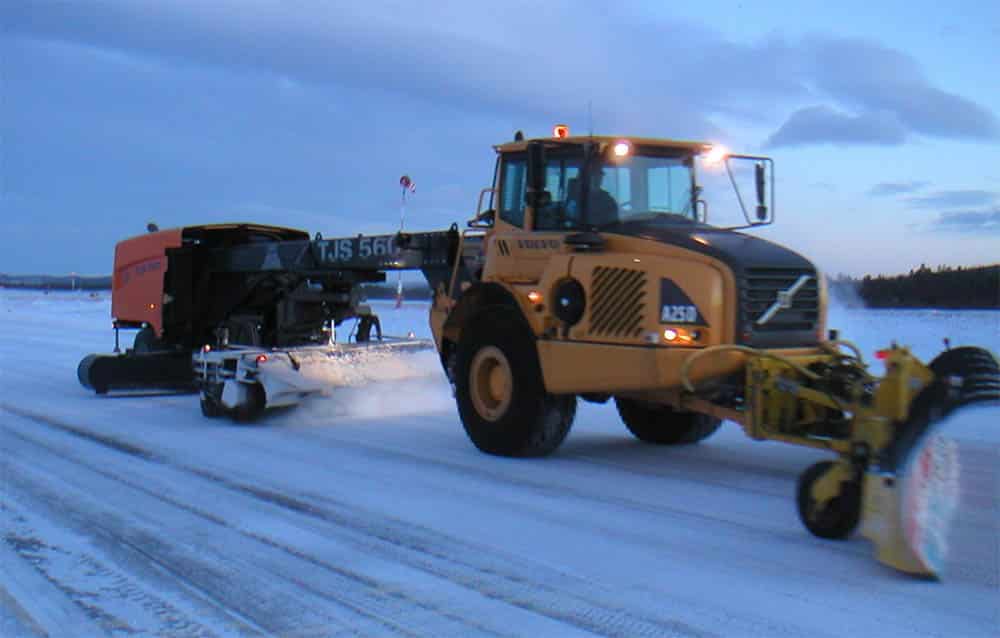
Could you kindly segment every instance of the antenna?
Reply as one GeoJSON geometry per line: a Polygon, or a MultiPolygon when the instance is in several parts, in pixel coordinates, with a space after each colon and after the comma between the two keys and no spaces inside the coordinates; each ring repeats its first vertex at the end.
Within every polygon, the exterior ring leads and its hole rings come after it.
{"type": "Polygon", "coordinates": [[[593,127],[592,104],[592,100],[588,100],[588,122],[589,136],[593,138],[593,127]]]}

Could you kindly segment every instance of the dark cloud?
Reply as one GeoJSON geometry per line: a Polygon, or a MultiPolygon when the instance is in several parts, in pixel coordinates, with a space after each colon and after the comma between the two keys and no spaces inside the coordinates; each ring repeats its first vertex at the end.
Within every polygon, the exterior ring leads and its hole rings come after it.
{"type": "Polygon", "coordinates": [[[905,198],[905,203],[912,208],[927,209],[935,209],[989,205],[998,199],[998,193],[990,191],[969,189],[970,190],[951,190],[932,193],[922,196],[905,198]]]}
{"type": "Polygon", "coordinates": [[[432,11],[376,0],[356,5],[303,0],[292,4],[259,0],[176,1],[150,4],[119,0],[87,3],[28,1],[5,7],[5,26],[11,34],[43,40],[55,40],[158,58],[174,65],[215,66],[239,72],[269,73],[307,84],[359,88],[422,98],[429,102],[506,115],[531,115],[549,120],[586,121],[589,102],[596,122],[604,131],[627,123],[632,131],[663,134],[664,121],[680,135],[704,137],[716,130],[691,94],[701,85],[700,73],[683,73],[699,84],[650,82],[647,77],[663,77],[662,59],[683,60],[697,44],[695,36],[679,25],[661,25],[655,38],[667,44],[654,55],[648,46],[638,50],[627,37],[631,30],[605,28],[598,37],[590,27],[596,23],[611,25],[626,19],[600,7],[554,2],[540,10],[534,3],[511,1],[503,11],[485,12],[472,3],[442,3],[432,11]],[[636,82],[635,68],[648,68],[649,75],[636,82]],[[623,38],[625,46],[615,46],[616,38],[623,38]]]}
{"type": "Polygon", "coordinates": [[[712,137],[720,132],[710,117],[722,113],[760,122],[778,117],[791,103],[799,106],[769,140],[770,145],[834,144],[899,144],[913,134],[968,139],[996,138],[1000,129],[995,115],[982,106],[931,84],[912,57],[864,40],[823,36],[792,40],[774,36],[750,43],[731,41],[704,27],[661,19],[640,18],[619,7],[553,0],[540,10],[536,3],[511,0],[501,10],[486,12],[475,3],[447,2],[427,11],[376,0],[359,5],[303,1],[289,4],[260,0],[173,1],[168,3],[137,3],[130,0],[106,0],[86,3],[26,0],[5,8],[5,24],[10,33],[156,56],[178,63],[213,64],[245,71],[269,72],[301,81],[393,91],[497,113],[533,114],[546,119],[585,121],[591,103],[596,127],[605,131],[621,126],[640,134],[712,137]]]}
{"type": "Polygon", "coordinates": [[[907,130],[892,113],[884,112],[872,113],[854,116],[843,113],[826,106],[812,106],[798,110],[774,133],[765,142],[765,147],[797,146],[826,143],[838,145],[861,144],[897,145],[906,141],[907,130]]]}
{"type": "Polygon", "coordinates": [[[996,118],[978,106],[929,83],[910,57],[871,45],[859,59],[837,60],[839,52],[857,49],[848,40],[767,38],[735,42],[706,27],[631,13],[615,3],[512,0],[496,7],[456,0],[424,5],[389,0],[342,4],[318,0],[173,0],[169,2],[20,0],[0,4],[0,73],[3,77],[4,162],[0,184],[17,224],[0,261],[0,268],[107,270],[114,240],[156,219],[162,226],[247,219],[337,233],[357,232],[365,223],[390,230],[398,223],[397,178],[406,171],[421,185],[406,219],[416,227],[436,228],[461,218],[493,174],[491,146],[520,128],[537,135],[559,120],[583,129],[592,103],[594,131],[698,139],[725,137],[716,120],[752,127],[792,116],[772,137],[773,143],[898,143],[913,136],[988,133],[996,118]],[[54,227],[69,238],[40,253],[35,241],[38,227],[54,227]],[[937,128],[913,98],[947,109],[939,117],[968,120],[937,128]],[[893,80],[884,85],[904,98],[878,96],[879,80],[893,80]],[[851,79],[851,66],[866,80],[851,79]]]}
{"type": "Polygon", "coordinates": [[[929,182],[923,181],[910,181],[908,182],[883,182],[875,184],[868,192],[869,196],[881,197],[897,195],[915,192],[927,186],[929,182]]]}
{"type": "Polygon", "coordinates": [[[899,122],[914,132],[934,136],[963,139],[991,139],[1000,136],[1000,125],[995,115],[981,105],[931,85],[915,60],[906,54],[864,40],[849,38],[816,37],[806,49],[811,55],[816,86],[840,103],[857,108],[862,113],[886,111],[895,115],[899,122]]]}
{"type": "Polygon", "coordinates": [[[991,210],[965,211],[948,212],[931,221],[925,228],[926,230],[959,233],[1000,235],[1000,208],[991,210]]]}
{"type": "Polygon", "coordinates": [[[805,76],[815,89],[835,105],[811,107],[795,111],[767,141],[771,146],[814,144],[819,143],[896,145],[914,134],[952,139],[991,140],[1000,138],[1000,122],[992,112],[980,104],[932,85],[914,59],[906,54],[861,39],[814,36],[801,47],[805,76]]]}

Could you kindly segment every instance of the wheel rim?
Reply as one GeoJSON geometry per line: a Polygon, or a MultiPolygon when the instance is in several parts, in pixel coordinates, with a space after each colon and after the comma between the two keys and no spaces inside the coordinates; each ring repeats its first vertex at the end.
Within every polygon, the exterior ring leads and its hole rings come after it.
{"type": "Polygon", "coordinates": [[[493,345],[480,350],[475,356],[470,367],[470,393],[473,405],[480,416],[489,421],[498,421],[506,411],[511,401],[513,386],[513,378],[510,364],[504,353],[493,345]]]}

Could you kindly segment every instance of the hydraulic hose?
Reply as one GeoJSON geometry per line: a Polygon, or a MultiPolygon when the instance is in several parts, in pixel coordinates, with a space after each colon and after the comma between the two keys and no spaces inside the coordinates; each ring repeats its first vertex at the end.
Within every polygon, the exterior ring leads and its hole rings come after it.
{"type": "Polygon", "coordinates": [[[854,357],[861,366],[866,368],[867,364],[865,363],[860,349],[852,342],[845,340],[834,340],[822,343],[821,347],[831,353],[831,354],[840,355],[837,349],[839,347],[845,347],[853,352],[854,357]]]}
{"type": "Polygon", "coordinates": [[[681,365],[680,372],[682,384],[689,392],[694,393],[695,389],[688,376],[688,372],[695,361],[710,354],[728,351],[741,352],[745,354],[769,358],[782,362],[811,380],[818,380],[820,376],[792,360],[784,356],[765,350],[733,344],[727,344],[708,347],[689,356],[681,365]]]}

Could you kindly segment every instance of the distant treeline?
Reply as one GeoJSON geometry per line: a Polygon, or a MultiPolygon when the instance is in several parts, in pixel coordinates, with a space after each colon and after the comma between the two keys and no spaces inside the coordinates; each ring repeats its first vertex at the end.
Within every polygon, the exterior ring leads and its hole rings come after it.
{"type": "MultiPolygon", "coordinates": [[[[855,278],[841,275],[829,280],[831,295],[840,302],[850,305],[880,308],[919,308],[1000,309],[1000,264],[969,268],[940,266],[933,270],[924,264],[904,275],[887,276],[883,275],[855,278]]],[[[0,274],[0,287],[52,290],[110,290],[111,276],[72,276],[22,275],[16,276],[0,274]]],[[[368,299],[394,299],[396,294],[396,286],[390,283],[362,285],[362,292],[368,299]]],[[[404,284],[404,298],[410,300],[429,300],[432,296],[431,290],[426,284],[404,284]]]]}
{"type": "MultiPolygon", "coordinates": [[[[8,275],[0,273],[0,287],[47,290],[111,290],[111,276],[88,276],[8,275]]],[[[394,299],[396,294],[396,284],[383,283],[385,284],[365,284],[361,286],[363,295],[370,299],[394,299]]],[[[431,289],[425,284],[411,284],[404,284],[404,298],[412,300],[428,300],[432,298],[431,289]]]]}
{"type": "Polygon", "coordinates": [[[831,294],[835,299],[874,308],[929,308],[976,309],[1000,309],[1000,265],[995,265],[969,268],[940,266],[933,270],[924,264],[904,275],[865,277],[858,279],[841,275],[830,281],[831,294]]]}
{"type": "Polygon", "coordinates": [[[49,290],[111,290],[111,276],[76,276],[72,275],[62,276],[36,275],[13,275],[0,274],[0,287],[9,288],[19,288],[49,290]]]}

